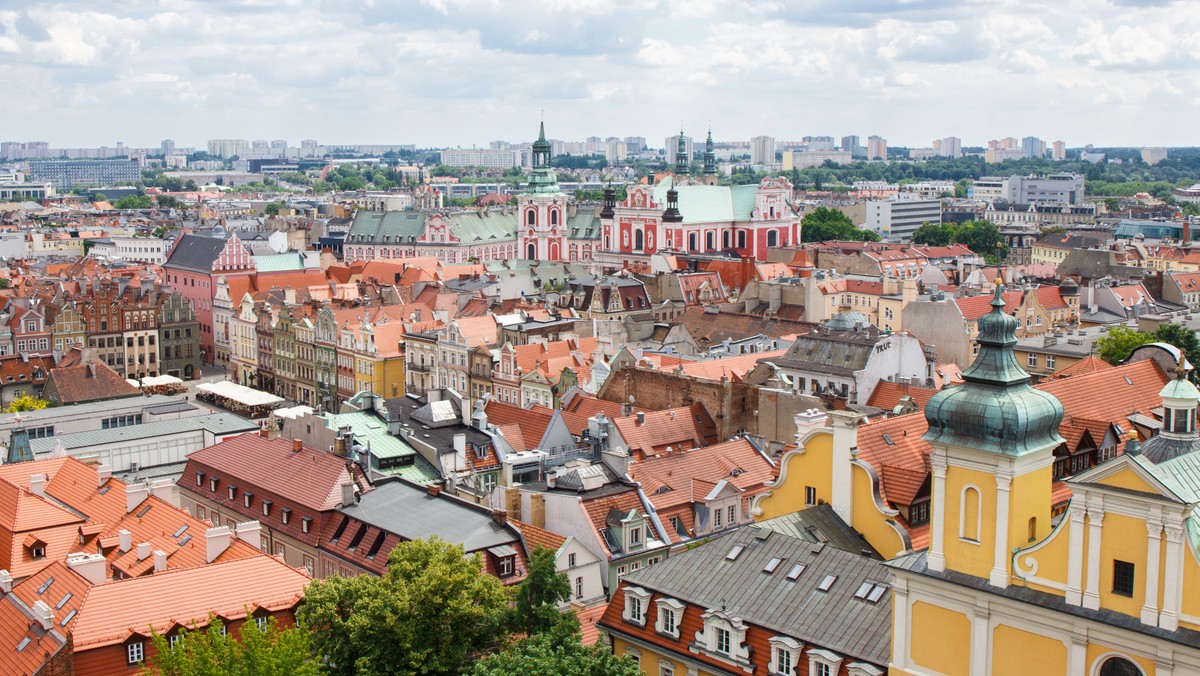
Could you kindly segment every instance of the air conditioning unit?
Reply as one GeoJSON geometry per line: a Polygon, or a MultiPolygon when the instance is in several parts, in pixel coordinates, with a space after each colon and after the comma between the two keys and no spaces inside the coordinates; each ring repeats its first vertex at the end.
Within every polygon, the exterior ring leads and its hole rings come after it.
{"type": "Polygon", "coordinates": [[[140,463],[135,461],[131,461],[130,466],[130,472],[136,472],[140,470],[140,463]]]}

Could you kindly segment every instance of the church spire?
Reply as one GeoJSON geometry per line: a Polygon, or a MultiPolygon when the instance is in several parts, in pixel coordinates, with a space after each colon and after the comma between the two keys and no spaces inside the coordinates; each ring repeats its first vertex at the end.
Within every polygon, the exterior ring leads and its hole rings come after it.
{"type": "Polygon", "coordinates": [[[548,194],[560,192],[556,176],[550,165],[552,149],[551,144],[545,139],[544,120],[539,124],[539,137],[532,145],[532,170],[528,179],[528,192],[548,194]]]}
{"type": "Polygon", "coordinates": [[[714,146],[711,129],[710,127],[705,146],[705,151],[703,157],[703,174],[710,176],[717,174],[714,146]]]}
{"type": "Polygon", "coordinates": [[[675,157],[675,172],[677,177],[687,176],[689,172],[689,165],[687,153],[687,142],[682,127],[678,139],[676,156],[675,157]]]}

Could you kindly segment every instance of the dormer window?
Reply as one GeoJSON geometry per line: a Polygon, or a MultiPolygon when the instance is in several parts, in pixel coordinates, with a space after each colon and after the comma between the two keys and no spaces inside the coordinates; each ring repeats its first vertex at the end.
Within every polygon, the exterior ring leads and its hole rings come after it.
{"type": "Polygon", "coordinates": [[[651,596],[650,592],[639,587],[628,587],[625,591],[625,603],[622,615],[623,620],[640,627],[644,627],[646,623],[646,616],[651,596]]]}
{"type": "Polygon", "coordinates": [[[210,492],[215,492],[217,486],[220,480],[216,477],[212,477],[209,481],[210,488],[210,492]]]}
{"type": "Polygon", "coordinates": [[[243,502],[245,507],[250,507],[252,503],[253,493],[251,492],[243,492],[243,502]]]}
{"type": "Polygon", "coordinates": [[[262,513],[264,517],[269,516],[272,503],[272,501],[268,499],[264,499],[262,502],[262,513]]]}
{"type": "Polygon", "coordinates": [[[237,491],[237,487],[232,485],[228,487],[228,498],[231,500],[235,499],[237,491]]]}
{"type": "Polygon", "coordinates": [[[281,522],[285,525],[289,524],[290,517],[292,510],[289,508],[281,508],[281,522]]]}
{"type": "Polygon", "coordinates": [[[677,640],[680,636],[680,631],[685,605],[677,600],[669,598],[661,598],[656,601],[657,611],[657,617],[654,631],[677,640]]]}
{"type": "Polygon", "coordinates": [[[308,533],[310,530],[312,521],[312,517],[301,517],[301,525],[303,533],[308,533]]]}
{"type": "Polygon", "coordinates": [[[747,626],[739,617],[732,616],[724,610],[713,609],[702,615],[704,626],[702,630],[696,633],[692,649],[699,652],[707,653],[712,657],[744,667],[751,667],[749,646],[745,646],[747,626]]]}
{"type": "Polygon", "coordinates": [[[769,643],[771,647],[771,657],[769,669],[770,674],[780,676],[793,676],[799,663],[800,655],[805,645],[791,637],[777,636],[769,639],[769,643]]]}
{"type": "Polygon", "coordinates": [[[197,487],[201,487],[203,485],[203,481],[205,476],[205,472],[199,470],[196,474],[196,483],[197,487]]]}

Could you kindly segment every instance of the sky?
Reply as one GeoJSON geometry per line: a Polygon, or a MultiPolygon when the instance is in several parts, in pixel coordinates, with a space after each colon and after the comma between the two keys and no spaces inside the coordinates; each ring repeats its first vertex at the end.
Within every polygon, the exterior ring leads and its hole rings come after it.
{"type": "Polygon", "coordinates": [[[789,141],[807,135],[882,135],[894,146],[926,147],[935,138],[958,135],[966,146],[984,145],[988,139],[1031,135],[1076,146],[1200,145],[1193,130],[1200,110],[1200,41],[1200,2],[1190,0],[1,0],[0,5],[0,140],[47,140],[52,147],[153,146],[170,137],[178,146],[203,148],[211,138],[317,140],[323,144],[412,143],[420,147],[485,146],[490,140],[531,141],[542,118],[549,137],[577,141],[589,136],[644,136],[653,147],[681,127],[700,137],[710,125],[717,140],[744,140],[762,134],[789,141]]]}

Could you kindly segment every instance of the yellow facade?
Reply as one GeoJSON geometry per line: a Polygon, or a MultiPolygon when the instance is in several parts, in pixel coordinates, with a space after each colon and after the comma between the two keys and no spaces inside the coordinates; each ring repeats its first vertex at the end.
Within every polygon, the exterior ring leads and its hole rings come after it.
{"type": "Polygon", "coordinates": [[[799,448],[786,453],[781,460],[779,478],[775,483],[776,488],[759,500],[756,505],[760,512],[755,520],[765,520],[797,512],[815,504],[806,502],[806,486],[815,488],[817,501],[832,502],[833,435],[825,431],[818,431],[808,437],[799,448]]]}
{"type": "Polygon", "coordinates": [[[959,612],[927,603],[917,602],[911,608],[913,636],[922,638],[912,642],[911,660],[925,669],[944,674],[953,675],[969,673],[971,637],[971,623],[967,616],[959,612]]]}
{"type": "Polygon", "coordinates": [[[992,633],[992,674],[999,676],[1034,676],[1040,674],[1068,674],[1068,655],[1066,646],[1060,641],[1006,625],[1001,624],[996,626],[992,633]]]}
{"type": "Polygon", "coordinates": [[[987,579],[993,566],[996,523],[990,516],[996,513],[997,504],[994,493],[995,477],[985,472],[952,466],[947,469],[946,486],[945,522],[948,527],[942,538],[947,568],[987,579]]]}

